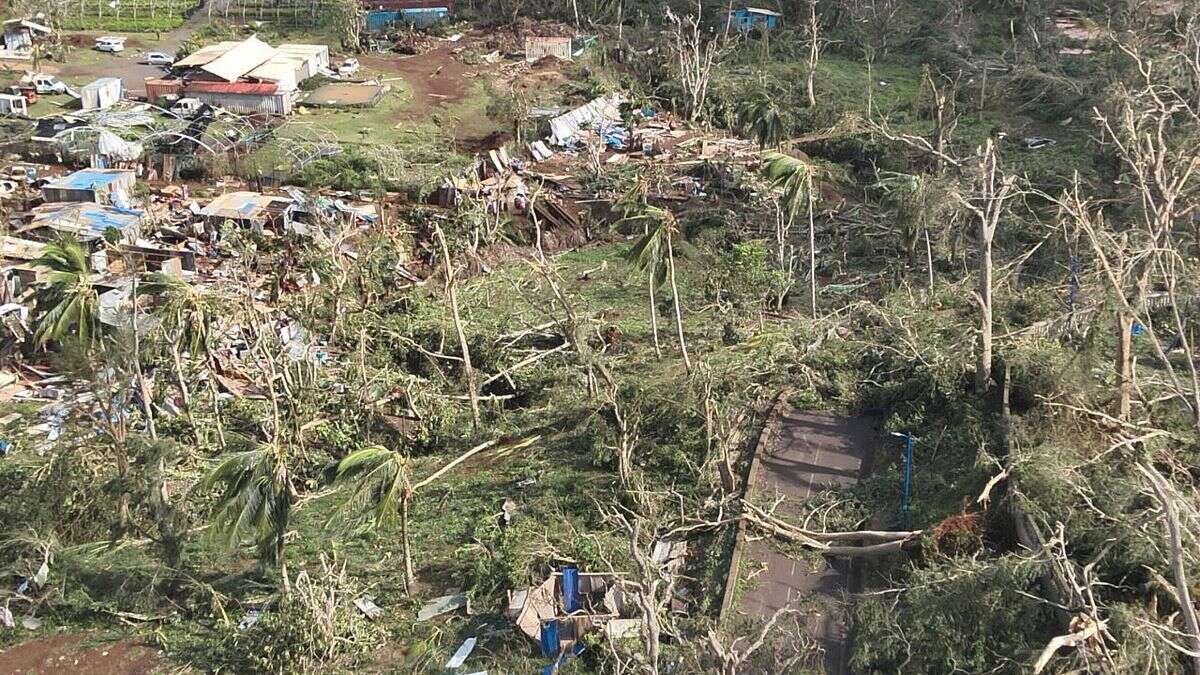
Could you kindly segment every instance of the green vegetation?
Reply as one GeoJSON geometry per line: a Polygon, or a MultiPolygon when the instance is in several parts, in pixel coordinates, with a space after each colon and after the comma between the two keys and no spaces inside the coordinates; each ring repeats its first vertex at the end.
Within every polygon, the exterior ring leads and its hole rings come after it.
{"type": "MultiPolygon", "coordinates": [[[[305,234],[223,228],[201,285],[158,274],[137,275],[137,324],[103,326],[84,248],[66,239],[47,248],[29,342],[2,353],[14,372],[62,375],[63,402],[0,403],[15,442],[0,466],[1,567],[27,587],[0,600],[45,626],[22,638],[136,622],[128,632],[196,670],[239,672],[436,672],[468,636],[480,641],[468,668],[528,673],[546,662],[505,615],[511,592],[539,584],[564,563],[621,575],[638,636],[608,643],[596,633],[562,672],[805,672],[821,663],[801,615],[758,616],[740,604],[771,570],[745,566],[727,580],[740,527],[786,561],[823,570],[829,555],[855,559],[848,651],[853,672],[1187,672],[1196,668],[1197,484],[1200,438],[1197,345],[1200,234],[1194,212],[1200,144],[1200,22],[1183,7],[1178,17],[1075,4],[823,2],[786,5],[782,30],[727,36],[718,2],[689,7],[540,1],[463,8],[481,31],[416,58],[472,62],[472,83],[440,83],[441,67],[382,55],[362,59],[391,90],[374,109],[303,111],[233,166],[240,177],[298,184],[312,197],[370,201],[380,216],[369,224],[310,216],[305,234]],[[777,504],[771,489],[747,497],[749,468],[770,401],[834,413],[877,427],[859,480],[777,504]],[[496,168],[476,165],[467,148],[503,130],[526,142],[546,125],[530,116],[533,104],[575,105],[620,90],[631,152],[610,152],[589,128],[572,149],[497,180],[428,198],[449,177],[492,178],[496,168]],[[576,21],[599,32],[598,43],[571,65],[479,64],[478,54],[509,51],[509,33],[557,30],[528,20],[576,21]],[[428,599],[462,592],[472,608],[418,621],[428,599]],[[908,510],[893,433],[915,437],[908,510]],[[650,558],[662,540],[688,542],[678,574],[650,558]],[[299,165],[291,150],[321,140],[342,150],[299,165]],[[352,604],[368,596],[384,613],[369,619],[352,604]],[[1112,28],[1107,40],[1077,37],[1090,24],[1112,28]],[[518,199],[499,186],[521,179],[526,189],[518,199]],[[735,606],[720,614],[728,583],[735,606]]],[[[328,19],[309,29],[295,6],[232,6],[227,21],[275,16],[273,31],[342,31],[328,19]]],[[[242,32],[221,22],[200,32],[195,44],[242,32]]],[[[801,436],[765,434],[768,443],[809,442],[801,436]]],[[[798,593],[795,610],[811,610],[816,596],[798,593]]]]}

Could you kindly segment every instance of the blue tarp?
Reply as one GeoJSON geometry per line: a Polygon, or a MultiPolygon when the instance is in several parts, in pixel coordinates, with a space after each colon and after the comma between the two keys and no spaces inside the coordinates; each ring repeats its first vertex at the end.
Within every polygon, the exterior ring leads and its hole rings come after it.
{"type": "Polygon", "coordinates": [[[399,10],[376,10],[368,12],[366,18],[366,27],[368,31],[379,31],[390,25],[398,23],[406,23],[421,26],[427,26],[449,17],[450,13],[448,7],[436,7],[434,8],[418,8],[399,10]]]}
{"type": "Polygon", "coordinates": [[[50,183],[47,187],[59,189],[84,190],[91,189],[96,186],[102,187],[121,179],[125,171],[91,169],[82,169],[50,183]]]}
{"type": "Polygon", "coordinates": [[[61,209],[43,211],[35,218],[35,222],[49,226],[62,225],[68,227],[83,227],[93,234],[100,235],[110,229],[121,231],[137,224],[142,216],[142,212],[133,210],[84,202],[63,205],[61,209]]]}

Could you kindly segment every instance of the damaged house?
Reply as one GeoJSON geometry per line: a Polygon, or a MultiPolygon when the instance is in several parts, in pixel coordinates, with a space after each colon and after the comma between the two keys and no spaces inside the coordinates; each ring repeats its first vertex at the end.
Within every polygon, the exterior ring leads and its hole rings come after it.
{"type": "Polygon", "coordinates": [[[149,100],[192,98],[209,105],[244,114],[290,115],[300,96],[300,83],[316,74],[328,71],[330,50],[324,45],[287,44],[277,49],[252,35],[244,41],[225,41],[202,48],[175,63],[173,77],[146,80],[146,92],[149,100]]]}
{"type": "Polygon", "coordinates": [[[199,212],[207,227],[218,230],[227,221],[260,233],[268,228],[279,231],[289,228],[292,224],[296,209],[295,201],[288,197],[265,195],[257,192],[237,191],[223,194],[212,201],[199,212]]]}
{"type": "Polygon", "coordinates": [[[46,203],[65,202],[89,202],[102,205],[112,205],[123,208],[128,206],[136,180],[134,171],[126,169],[83,169],[46,184],[42,188],[42,197],[46,203]]]}
{"type": "Polygon", "coordinates": [[[15,19],[3,22],[5,58],[16,58],[29,57],[32,53],[35,44],[47,39],[52,33],[51,28],[42,24],[24,19],[15,19]]]}

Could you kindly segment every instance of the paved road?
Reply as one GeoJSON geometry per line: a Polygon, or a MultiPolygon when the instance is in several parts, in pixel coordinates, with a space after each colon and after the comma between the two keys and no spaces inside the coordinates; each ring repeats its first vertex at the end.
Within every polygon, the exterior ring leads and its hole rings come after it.
{"type": "MultiPolygon", "coordinates": [[[[786,497],[776,514],[795,523],[804,500],[814,493],[853,484],[868,469],[867,462],[879,439],[874,421],[868,418],[849,418],[820,413],[794,411],[785,407],[776,422],[768,443],[763,447],[752,479],[755,503],[766,503],[776,495],[786,497]]],[[[848,561],[825,558],[814,564],[785,555],[770,538],[745,542],[741,572],[743,578],[754,573],[748,589],[739,597],[737,612],[745,616],[767,618],[780,608],[789,606],[807,610],[807,629],[825,648],[824,671],[833,674],[848,673],[848,633],[845,617],[845,591],[851,586],[852,576],[848,561]]]]}

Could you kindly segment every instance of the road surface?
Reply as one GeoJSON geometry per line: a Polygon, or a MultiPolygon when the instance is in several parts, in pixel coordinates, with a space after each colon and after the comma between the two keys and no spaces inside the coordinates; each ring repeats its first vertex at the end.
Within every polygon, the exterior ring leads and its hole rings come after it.
{"type": "MultiPolygon", "coordinates": [[[[786,498],[775,513],[789,522],[798,523],[803,502],[817,492],[853,485],[869,468],[869,458],[880,441],[874,420],[862,417],[850,418],[821,413],[796,411],[784,405],[767,440],[759,449],[760,455],[751,475],[753,500],[757,504],[770,503],[777,495],[786,498]]],[[[740,577],[750,579],[737,601],[736,610],[740,615],[765,619],[782,607],[793,607],[804,611],[809,632],[824,648],[824,669],[829,674],[848,673],[849,640],[846,619],[845,592],[852,588],[852,575],[848,560],[811,557],[814,562],[787,555],[768,537],[743,542],[740,577]]]]}

